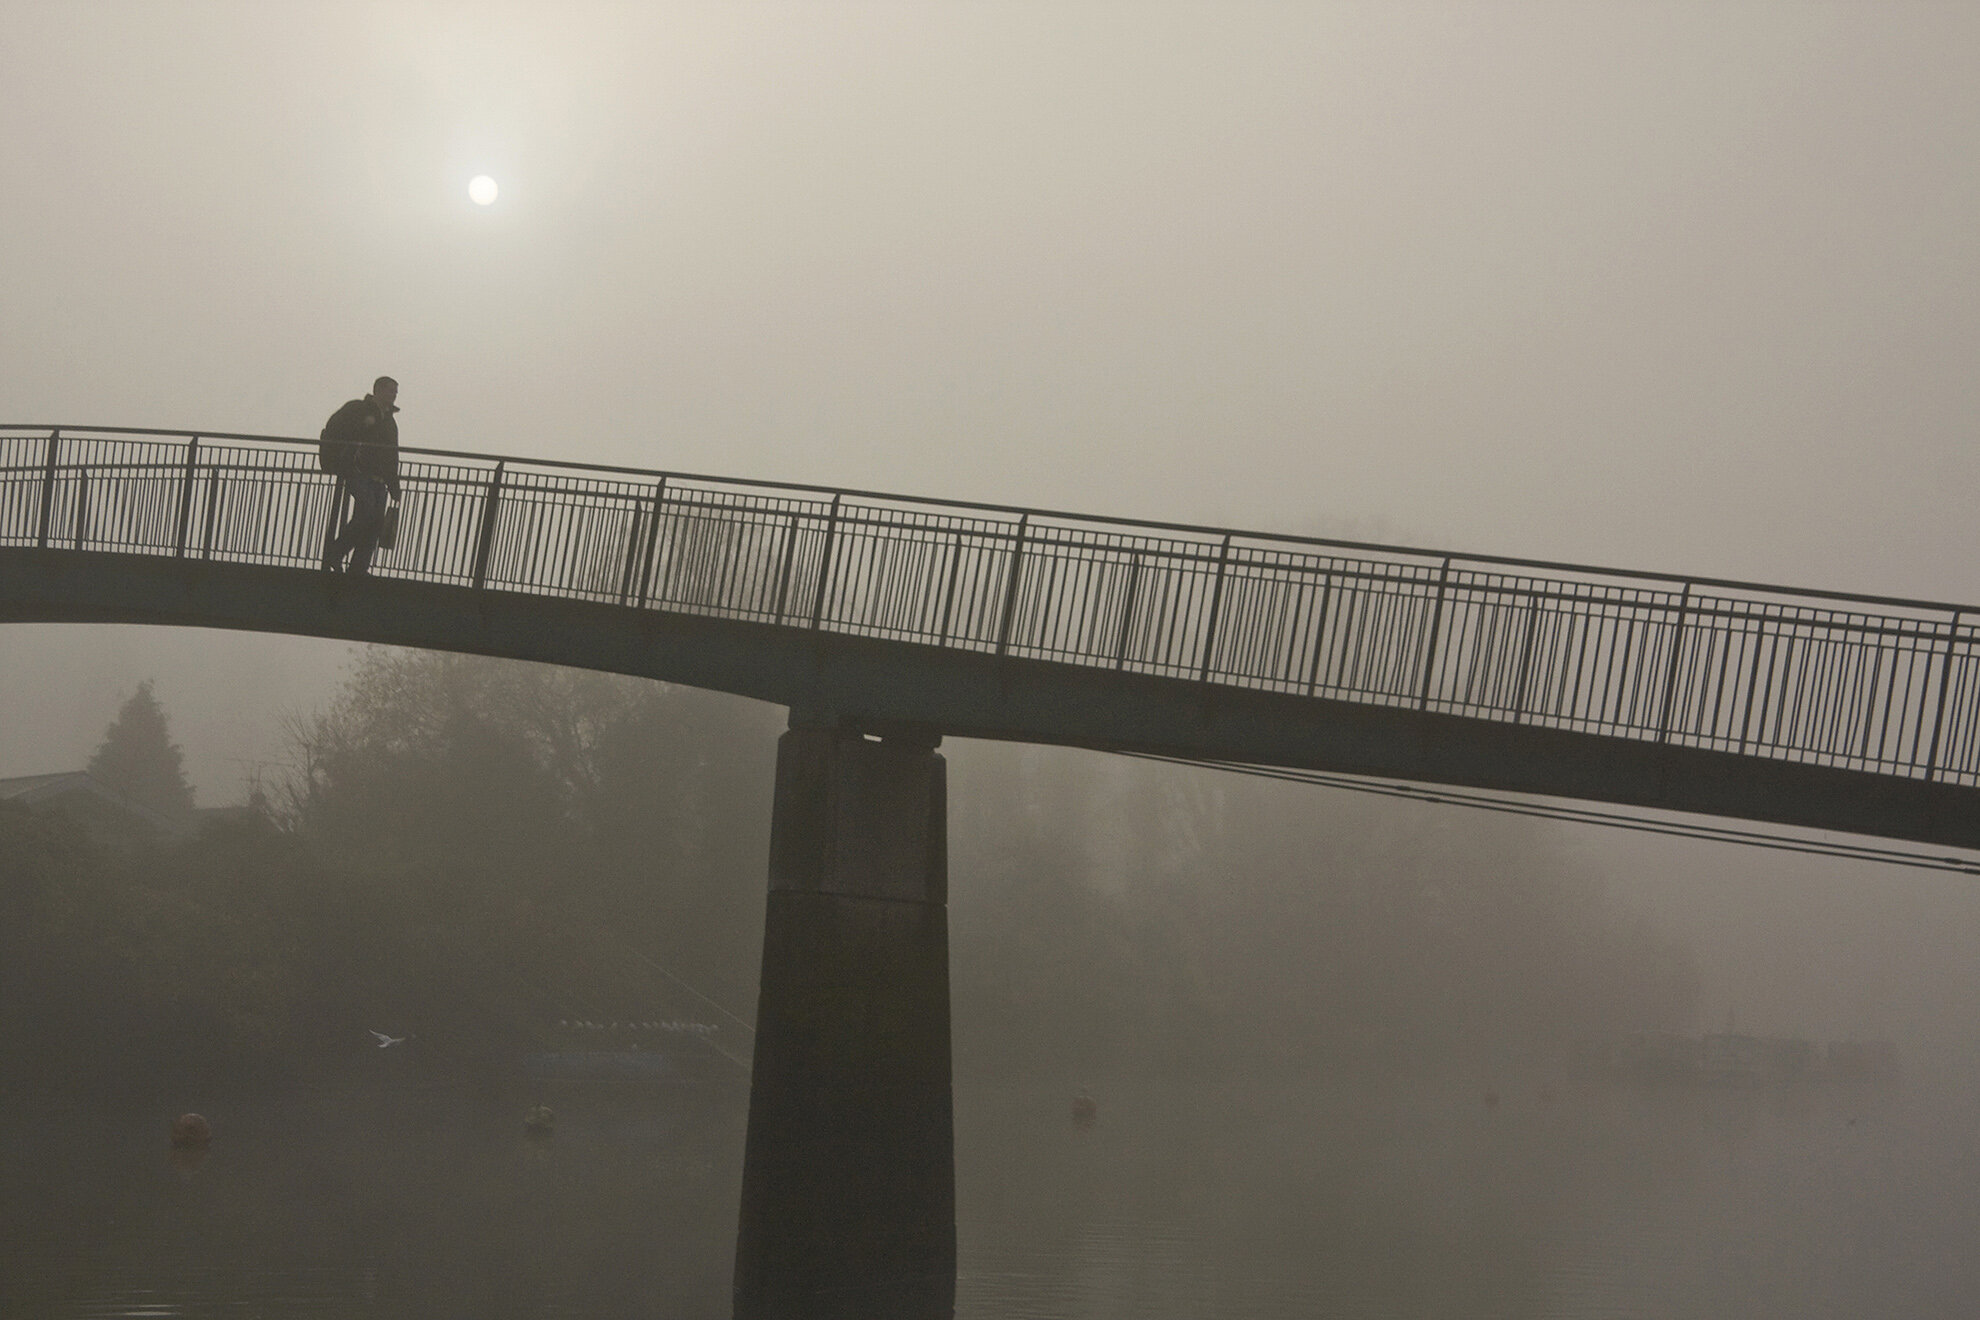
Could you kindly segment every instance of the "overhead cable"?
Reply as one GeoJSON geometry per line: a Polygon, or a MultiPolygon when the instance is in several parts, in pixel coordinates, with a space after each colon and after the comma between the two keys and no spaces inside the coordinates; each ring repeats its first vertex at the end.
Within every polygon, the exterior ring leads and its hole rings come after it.
{"type": "Polygon", "coordinates": [[[1980,875],[1980,857],[1935,854],[1855,842],[1609,810],[1453,788],[1373,779],[1350,775],[1134,752],[1123,753],[1137,759],[1210,769],[1440,805],[1452,805],[1565,822],[1854,860],[1980,875]]]}

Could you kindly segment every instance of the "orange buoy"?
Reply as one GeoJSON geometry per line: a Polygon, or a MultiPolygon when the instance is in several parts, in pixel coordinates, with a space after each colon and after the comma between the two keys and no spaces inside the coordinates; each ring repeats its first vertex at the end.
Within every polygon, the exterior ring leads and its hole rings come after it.
{"type": "Polygon", "coordinates": [[[202,1115],[190,1112],[181,1115],[171,1123],[171,1145],[180,1149],[200,1149],[209,1145],[212,1135],[210,1124],[202,1115]]]}

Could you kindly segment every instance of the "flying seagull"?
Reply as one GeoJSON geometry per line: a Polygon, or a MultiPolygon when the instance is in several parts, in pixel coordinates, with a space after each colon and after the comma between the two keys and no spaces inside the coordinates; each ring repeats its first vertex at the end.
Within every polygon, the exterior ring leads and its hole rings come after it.
{"type": "Polygon", "coordinates": [[[377,1038],[381,1049],[404,1042],[407,1037],[393,1037],[373,1029],[370,1033],[377,1038]]]}

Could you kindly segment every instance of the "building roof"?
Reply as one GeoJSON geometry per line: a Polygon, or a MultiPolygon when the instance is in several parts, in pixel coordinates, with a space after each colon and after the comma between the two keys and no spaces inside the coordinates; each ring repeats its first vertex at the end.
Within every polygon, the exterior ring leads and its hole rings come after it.
{"type": "Polygon", "coordinates": [[[30,808],[54,808],[80,798],[128,817],[133,821],[168,835],[186,834],[189,822],[181,822],[131,800],[102,783],[86,770],[58,773],[0,778],[0,801],[11,801],[30,808]]]}
{"type": "Polygon", "coordinates": [[[96,783],[86,770],[60,773],[0,778],[0,800],[10,800],[30,805],[78,788],[90,788],[96,783]]]}

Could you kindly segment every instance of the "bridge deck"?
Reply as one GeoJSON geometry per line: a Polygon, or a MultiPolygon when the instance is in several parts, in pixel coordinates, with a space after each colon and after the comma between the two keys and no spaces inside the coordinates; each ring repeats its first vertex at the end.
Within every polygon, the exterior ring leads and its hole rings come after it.
{"type": "Polygon", "coordinates": [[[336,487],[315,468],[314,444],[273,438],[0,426],[0,619],[149,622],[286,632],[520,657],[660,678],[858,718],[929,726],[949,733],[1360,773],[1688,811],[1965,847],[1980,847],[1980,617],[1966,607],[807,488],[404,450],[402,530],[368,582],[332,577],[317,568],[336,487]]]}

